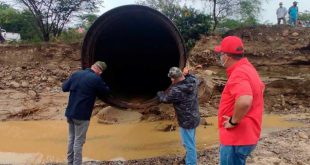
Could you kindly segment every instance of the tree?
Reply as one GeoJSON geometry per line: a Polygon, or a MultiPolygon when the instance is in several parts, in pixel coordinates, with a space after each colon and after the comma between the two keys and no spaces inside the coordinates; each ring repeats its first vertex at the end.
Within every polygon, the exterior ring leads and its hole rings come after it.
{"type": "Polygon", "coordinates": [[[299,14],[299,19],[302,21],[310,21],[310,11],[306,10],[305,12],[299,14]]]}
{"type": "Polygon", "coordinates": [[[59,37],[65,25],[69,22],[70,18],[74,16],[74,14],[86,12],[92,12],[97,9],[99,5],[104,1],[101,0],[17,0],[25,5],[30,11],[35,19],[38,26],[42,35],[43,41],[49,41],[51,33],[55,37],[59,37]]]}
{"type": "Polygon", "coordinates": [[[34,22],[34,20],[29,10],[19,11],[17,10],[4,3],[0,3],[0,24],[1,28],[5,29],[6,31],[20,33],[23,40],[30,40],[39,39],[38,31],[39,33],[39,31],[37,27],[34,22]]]}
{"type": "Polygon", "coordinates": [[[200,35],[206,35],[208,32],[211,26],[211,17],[193,8],[185,6],[180,6],[179,4],[180,0],[147,0],[143,1],[140,1],[139,3],[156,9],[160,11],[165,14],[168,18],[172,20],[178,28],[185,41],[186,46],[188,51],[189,50],[194,46],[196,41],[200,39],[200,35]]]}
{"type": "Polygon", "coordinates": [[[86,14],[79,16],[79,19],[81,23],[76,26],[81,27],[85,29],[86,30],[90,29],[89,28],[95,21],[98,17],[96,14],[86,14]]]}
{"type": "MultiPolygon", "coordinates": [[[[216,29],[219,24],[220,23],[224,20],[231,19],[234,17],[235,20],[239,20],[242,22],[254,23],[253,22],[257,23],[258,18],[257,20],[259,13],[260,15],[261,4],[261,0],[201,0],[199,1],[205,2],[212,7],[213,28],[213,32],[216,29]],[[235,19],[238,18],[240,19],[235,19]]],[[[196,1],[198,0],[194,0],[192,1],[196,1]]]]}
{"type": "Polygon", "coordinates": [[[310,11],[307,10],[299,14],[299,20],[300,20],[302,25],[306,27],[310,27],[310,11]]]}
{"type": "Polygon", "coordinates": [[[213,24],[213,31],[215,30],[219,23],[222,19],[232,15],[233,14],[233,10],[238,4],[239,6],[239,2],[235,0],[210,0],[212,4],[213,8],[212,14],[214,23],[213,24]]]}
{"type": "Polygon", "coordinates": [[[241,16],[241,22],[242,20],[243,24],[250,25],[254,25],[258,23],[258,18],[261,11],[261,1],[255,0],[242,0],[240,3],[239,15],[241,16]]]}

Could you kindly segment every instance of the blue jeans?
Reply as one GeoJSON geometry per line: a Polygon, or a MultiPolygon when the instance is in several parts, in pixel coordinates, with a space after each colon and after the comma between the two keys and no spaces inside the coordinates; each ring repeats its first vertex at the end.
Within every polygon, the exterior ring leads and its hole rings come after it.
{"type": "Polygon", "coordinates": [[[195,134],[196,130],[194,129],[185,129],[180,127],[180,132],[182,140],[183,146],[185,147],[186,151],[186,157],[185,159],[186,165],[195,165],[197,164],[197,160],[196,145],[195,134]]]}
{"type": "Polygon", "coordinates": [[[245,165],[246,163],[246,159],[254,149],[255,149],[256,145],[252,145],[236,146],[228,146],[220,144],[220,165],[245,165]]]}

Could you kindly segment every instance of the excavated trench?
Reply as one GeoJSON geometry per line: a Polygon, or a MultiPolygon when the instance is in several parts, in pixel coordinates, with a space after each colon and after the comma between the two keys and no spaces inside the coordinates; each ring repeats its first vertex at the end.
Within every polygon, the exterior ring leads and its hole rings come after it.
{"type": "Polygon", "coordinates": [[[109,102],[121,107],[143,107],[143,103],[150,103],[155,95],[157,91],[166,89],[170,84],[170,79],[166,76],[170,67],[175,66],[184,67],[186,60],[185,49],[182,37],[175,26],[168,18],[157,11],[144,6],[134,5],[129,5],[116,8],[104,14],[96,20],[88,32],[84,40],[82,51],[82,64],[83,68],[88,67],[96,61],[101,60],[107,62],[108,68],[104,73],[103,77],[112,90],[112,97],[104,98],[109,102]]]}

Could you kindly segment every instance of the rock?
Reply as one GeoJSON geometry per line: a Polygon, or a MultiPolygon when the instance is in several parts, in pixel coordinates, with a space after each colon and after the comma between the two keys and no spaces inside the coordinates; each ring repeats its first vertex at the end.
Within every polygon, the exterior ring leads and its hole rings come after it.
{"type": "Polygon", "coordinates": [[[209,76],[211,76],[216,73],[210,70],[205,70],[206,75],[209,76]]]}
{"type": "Polygon", "coordinates": [[[298,132],[298,136],[303,139],[308,139],[309,137],[305,132],[301,131],[302,132],[298,132]]]}
{"type": "Polygon", "coordinates": [[[29,87],[29,83],[26,81],[22,81],[21,86],[25,88],[29,87]]]}
{"type": "Polygon", "coordinates": [[[289,35],[289,30],[285,30],[282,32],[282,36],[286,37],[287,36],[289,35]]]}
{"type": "Polygon", "coordinates": [[[205,118],[201,118],[200,121],[200,125],[210,125],[207,121],[207,119],[205,118]]]}
{"type": "Polygon", "coordinates": [[[304,109],[303,105],[299,105],[298,107],[301,111],[302,110],[304,109]]]}
{"type": "Polygon", "coordinates": [[[204,67],[201,65],[197,65],[196,67],[195,65],[195,70],[202,69],[204,67]]]}
{"type": "Polygon", "coordinates": [[[98,112],[97,117],[99,118],[103,118],[108,112],[112,107],[110,106],[108,106],[104,108],[98,112]]]}
{"type": "Polygon", "coordinates": [[[8,76],[7,79],[8,80],[12,80],[14,78],[12,76],[8,76]]]}
{"type": "Polygon", "coordinates": [[[291,34],[293,35],[292,36],[296,37],[299,36],[299,33],[295,32],[291,34]]]}
{"type": "Polygon", "coordinates": [[[285,100],[284,95],[281,95],[281,100],[282,106],[285,106],[285,100]]]}
{"type": "Polygon", "coordinates": [[[20,86],[20,84],[14,81],[13,80],[10,84],[10,86],[11,86],[15,88],[19,88],[20,86]]]}
{"type": "Polygon", "coordinates": [[[147,121],[152,122],[160,120],[160,117],[156,115],[152,114],[147,117],[147,121]]]}
{"type": "Polygon", "coordinates": [[[51,77],[48,77],[47,81],[51,83],[54,83],[55,82],[55,78],[51,77]]]}
{"type": "Polygon", "coordinates": [[[22,68],[20,67],[18,67],[16,68],[15,69],[16,72],[21,72],[22,70],[22,68]]]}
{"type": "Polygon", "coordinates": [[[267,40],[271,42],[273,42],[275,40],[271,37],[267,37],[267,40]]]}
{"type": "Polygon", "coordinates": [[[126,161],[126,159],[122,157],[118,157],[110,159],[110,161],[126,161]]]}
{"type": "Polygon", "coordinates": [[[109,124],[107,125],[114,124],[115,124],[119,121],[115,118],[110,118],[109,120],[105,119],[98,119],[97,122],[101,124],[109,124]]]}
{"type": "Polygon", "coordinates": [[[37,81],[41,79],[37,76],[36,77],[35,75],[34,80],[38,80],[37,81]]]}
{"type": "Polygon", "coordinates": [[[46,87],[45,90],[47,91],[51,91],[51,88],[50,87],[46,87]]]}
{"type": "Polygon", "coordinates": [[[20,100],[25,98],[28,96],[24,93],[13,93],[8,97],[13,99],[16,100],[20,100]]]}
{"type": "Polygon", "coordinates": [[[157,130],[161,131],[168,132],[176,131],[176,125],[177,127],[176,123],[170,124],[166,124],[168,123],[157,126],[157,130]]]}
{"type": "Polygon", "coordinates": [[[35,91],[31,90],[29,90],[28,92],[28,96],[29,95],[34,98],[35,96],[36,98],[37,93],[35,91]]]}
{"type": "Polygon", "coordinates": [[[161,113],[160,108],[157,106],[153,106],[155,107],[151,107],[149,110],[149,113],[157,115],[160,115],[161,113]]]}
{"type": "Polygon", "coordinates": [[[210,54],[211,52],[211,51],[207,49],[201,52],[204,52],[202,53],[210,54]]]}
{"type": "Polygon", "coordinates": [[[47,77],[46,76],[42,76],[41,79],[42,81],[46,81],[47,79],[47,77]]]}

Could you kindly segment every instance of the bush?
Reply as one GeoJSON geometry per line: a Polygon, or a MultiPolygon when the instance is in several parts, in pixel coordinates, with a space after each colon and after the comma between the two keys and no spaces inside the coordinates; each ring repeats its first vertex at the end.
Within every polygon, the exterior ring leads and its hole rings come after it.
{"type": "Polygon", "coordinates": [[[162,12],[164,14],[171,20],[173,21],[179,30],[185,42],[187,50],[192,50],[190,49],[194,47],[196,41],[199,40],[201,35],[207,35],[212,24],[212,20],[210,16],[203,13],[193,8],[185,6],[180,6],[179,4],[179,0],[142,0],[139,4],[151,7],[162,12]]]}
{"type": "Polygon", "coordinates": [[[60,37],[51,39],[54,41],[68,43],[75,43],[82,42],[82,41],[84,37],[85,33],[79,33],[77,29],[75,28],[70,28],[66,30],[65,30],[61,33],[60,37]]]}

